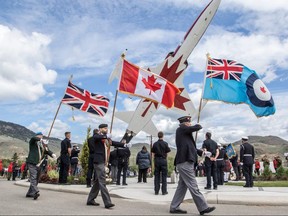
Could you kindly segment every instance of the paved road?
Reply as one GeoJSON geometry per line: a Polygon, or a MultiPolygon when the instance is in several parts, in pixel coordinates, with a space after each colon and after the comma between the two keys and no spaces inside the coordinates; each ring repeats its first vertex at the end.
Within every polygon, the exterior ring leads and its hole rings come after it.
{"type": "MultiPolygon", "coordinates": [[[[125,199],[116,198],[112,198],[112,200],[116,205],[115,209],[109,210],[105,209],[100,196],[97,200],[101,204],[99,207],[89,206],[85,206],[87,195],[68,193],[45,190],[41,190],[39,199],[35,201],[32,199],[24,197],[28,189],[29,188],[14,185],[14,182],[1,179],[0,182],[0,215],[78,215],[172,215],[168,213],[169,207],[169,202],[166,203],[156,204],[125,199]]],[[[288,207],[280,206],[275,207],[271,206],[260,206],[226,205],[214,205],[218,208],[211,215],[287,215],[288,207]]],[[[189,214],[187,215],[199,215],[194,204],[187,202],[182,204],[182,208],[187,210],[189,214]]]]}

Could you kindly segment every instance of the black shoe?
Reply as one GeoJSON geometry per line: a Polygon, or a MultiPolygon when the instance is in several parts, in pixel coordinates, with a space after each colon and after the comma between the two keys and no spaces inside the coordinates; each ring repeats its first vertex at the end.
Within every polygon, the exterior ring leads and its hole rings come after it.
{"type": "Polygon", "coordinates": [[[166,192],[162,193],[162,195],[167,195],[168,193],[169,192],[166,192]]]}
{"type": "Polygon", "coordinates": [[[160,192],[155,192],[155,195],[158,195],[159,193],[160,192]]]}
{"type": "Polygon", "coordinates": [[[177,214],[187,214],[187,211],[186,210],[176,209],[172,209],[174,210],[170,209],[170,213],[177,214]]]}
{"type": "Polygon", "coordinates": [[[217,190],[217,187],[213,187],[214,190],[217,190]]]}
{"type": "Polygon", "coordinates": [[[251,186],[245,185],[242,187],[249,187],[251,186]]]}
{"type": "Polygon", "coordinates": [[[203,214],[209,213],[215,210],[217,208],[215,207],[208,207],[208,208],[200,212],[200,215],[205,215],[203,214]]]}
{"type": "Polygon", "coordinates": [[[88,206],[99,206],[100,204],[95,202],[94,200],[92,201],[90,201],[86,203],[88,206]]]}
{"type": "Polygon", "coordinates": [[[88,188],[89,188],[93,187],[90,185],[85,186],[88,188]]]}
{"type": "Polygon", "coordinates": [[[26,197],[29,198],[35,197],[32,195],[28,195],[27,193],[26,197]]]}
{"type": "Polygon", "coordinates": [[[38,191],[37,193],[34,194],[33,199],[36,200],[37,200],[40,195],[38,191]]]}
{"type": "Polygon", "coordinates": [[[120,183],[116,183],[116,185],[120,185],[120,183]]]}
{"type": "Polygon", "coordinates": [[[128,184],[127,183],[123,183],[122,185],[127,186],[128,184]]]}
{"type": "Polygon", "coordinates": [[[211,190],[211,187],[204,187],[204,189],[209,190],[211,190]]]}
{"type": "Polygon", "coordinates": [[[105,207],[106,209],[110,209],[110,208],[115,206],[115,204],[111,204],[113,203],[106,205],[105,207]]]}

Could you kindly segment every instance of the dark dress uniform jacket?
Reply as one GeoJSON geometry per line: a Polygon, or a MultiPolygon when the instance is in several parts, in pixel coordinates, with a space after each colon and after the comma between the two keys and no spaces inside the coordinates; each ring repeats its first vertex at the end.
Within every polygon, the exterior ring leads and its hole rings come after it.
{"type": "Polygon", "coordinates": [[[249,165],[253,165],[254,163],[254,159],[255,155],[254,152],[254,148],[251,144],[247,143],[243,143],[240,147],[240,161],[244,163],[242,164],[249,165]]]}
{"type": "MultiPolygon", "coordinates": [[[[94,158],[93,162],[97,164],[105,163],[106,161],[105,144],[102,142],[107,139],[107,135],[101,134],[95,134],[93,137],[95,142],[94,149],[94,158]]],[[[124,144],[119,142],[113,141],[112,142],[112,146],[121,147],[125,146],[124,145],[124,144]]]]}
{"type": "Polygon", "coordinates": [[[175,159],[175,165],[186,162],[190,162],[197,163],[197,152],[200,153],[200,151],[198,152],[196,148],[196,146],[192,133],[193,132],[199,131],[203,127],[201,125],[187,126],[183,124],[182,124],[177,128],[176,133],[176,143],[177,151],[175,159]]]}
{"type": "Polygon", "coordinates": [[[26,162],[32,164],[36,165],[43,159],[45,155],[50,155],[48,156],[52,157],[53,152],[49,150],[49,148],[48,147],[38,146],[38,141],[40,141],[40,138],[36,137],[32,137],[30,141],[29,142],[29,154],[26,160],[26,162]],[[39,154],[39,150],[41,150],[40,151],[40,156],[39,154]],[[39,147],[41,149],[38,150],[39,147]]]}

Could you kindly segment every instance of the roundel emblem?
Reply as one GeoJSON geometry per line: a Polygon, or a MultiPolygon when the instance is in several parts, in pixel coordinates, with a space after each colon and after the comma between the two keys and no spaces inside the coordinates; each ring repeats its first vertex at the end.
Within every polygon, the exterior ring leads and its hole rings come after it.
{"type": "Polygon", "coordinates": [[[268,107],[266,106],[272,107],[274,104],[273,98],[272,98],[271,94],[266,86],[255,74],[251,74],[246,81],[247,93],[248,96],[252,104],[259,107],[268,107]]]}

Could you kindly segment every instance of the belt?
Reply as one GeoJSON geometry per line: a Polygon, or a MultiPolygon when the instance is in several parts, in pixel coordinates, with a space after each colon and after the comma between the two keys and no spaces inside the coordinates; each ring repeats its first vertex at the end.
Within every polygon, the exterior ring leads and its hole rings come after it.
{"type": "Polygon", "coordinates": [[[73,159],[77,158],[78,160],[78,157],[71,157],[71,159],[73,159]]]}
{"type": "Polygon", "coordinates": [[[223,160],[223,158],[219,158],[221,159],[215,159],[218,161],[223,160]]]}
{"type": "Polygon", "coordinates": [[[252,156],[252,154],[245,154],[242,156],[252,156]]]}

